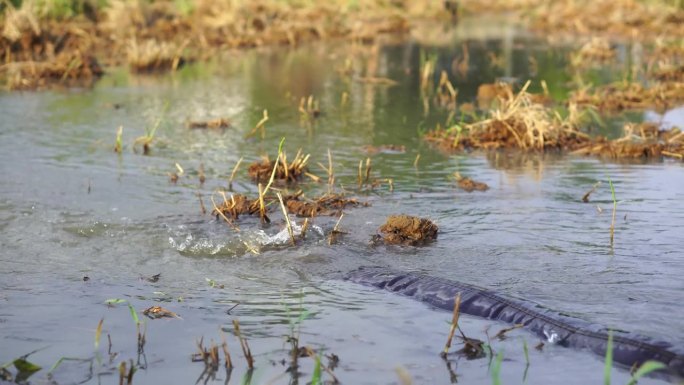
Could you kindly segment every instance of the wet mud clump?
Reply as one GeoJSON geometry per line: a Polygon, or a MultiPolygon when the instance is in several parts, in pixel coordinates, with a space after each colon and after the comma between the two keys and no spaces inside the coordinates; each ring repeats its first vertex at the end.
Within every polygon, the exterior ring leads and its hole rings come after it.
{"type": "Polygon", "coordinates": [[[308,171],[307,163],[310,155],[303,156],[299,151],[294,159],[288,163],[285,153],[281,153],[278,160],[272,160],[265,158],[260,161],[251,164],[248,169],[249,176],[255,181],[259,183],[269,182],[275,166],[276,170],[274,176],[274,180],[282,181],[286,183],[294,183],[301,179],[308,171]]]}
{"type": "Polygon", "coordinates": [[[345,208],[362,206],[365,207],[369,205],[368,203],[360,202],[356,199],[352,198],[347,198],[341,194],[328,194],[312,200],[308,200],[302,199],[301,193],[296,195],[284,197],[284,201],[288,211],[300,217],[312,217],[324,215],[331,216],[339,216],[345,208]]]}
{"type": "Polygon", "coordinates": [[[438,227],[430,220],[406,215],[394,215],[389,217],[385,223],[378,229],[382,234],[382,240],[387,244],[394,244],[415,246],[427,243],[437,238],[438,227]]]}

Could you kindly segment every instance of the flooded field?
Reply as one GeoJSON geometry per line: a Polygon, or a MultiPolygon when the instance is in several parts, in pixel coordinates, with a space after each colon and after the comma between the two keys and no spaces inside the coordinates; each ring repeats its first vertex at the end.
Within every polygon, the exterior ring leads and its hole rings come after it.
{"type": "MultiPolygon", "coordinates": [[[[327,382],[336,378],[344,384],[417,384],[488,384],[498,377],[503,384],[584,384],[604,381],[603,359],[588,352],[546,344],[525,330],[512,330],[503,341],[492,337],[508,325],[461,315],[460,326],[468,336],[490,342],[494,355],[473,361],[457,355],[440,358],[452,315],[411,300],[344,281],[344,274],[361,266],[388,266],[469,283],[616,329],[627,330],[684,346],[683,292],[684,163],[678,158],[617,160],[559,152],[465,151],[448,154],[422,139],[424,133],[447,119],[450,110],[423,103],[420,80],[426,56],[434,63],[434,82],[445,69],[458,93],[458,103],[476,103],[479,85],[505,79],[521,86],[530,78],[530,91],[542,92],[544,79],[551,99],[562,100],[569,94],[569,47],[551,48],[503,23],[500,29],[481,31],[464,24],[437,44],[390,40],[370,45],[320,43],[293,48],[229,52],[207,63],[189,65],[168,76],[133,75],[113,69],[94,88],[0,94],[0,231],[0,365],[32,352],[27,360],[43,368],[28,379],[29,383],[119,383],[121,363],[137,365],[131,383],[195,383],[308,384],[315,377],[314,360],[303,354],[298,370],[290,370],[290,336],[299,334],[299,346],[309,346],[330,369],[319,374],[327,382]],[[271,224],[262,224],[258,215],[243,214],[231,225],[210,212],[225,201],[219,191],[256,198],[259,190],[247,168],[265,155],[276,160],[281,139],[289,161],[309,155],[307,172],[294,185],[272,184],[286,196],[301,189],[310,199],[330,191],[358,200],[359,205],[320,214],[307,222],[306,237],[292,245],[278,201],[267,202],[271,224]],[[437,240],[418,247],[379,244],[372,240],[389,215],[408,214],[431,219],[439,228],[437,240]],[[222,365],[212,379],[202,363],[190,360],[202,336],[206,347],[221,342],[224,334],[235,368],[228,374],[222,365]],[[237,320],[254,357],[254,369],[249,371],[232,321],[237,320]],[[133,306],[146,332],[144,349],[140,349],[128,304],[133,306]],[[158,305],[179,316],[147,320],[142,311],[158,305]],[[487,184],[488,189],[462,190],[459,176],[487,184]],[[610,232],[614,200],[609,185],[613,182],[617,204],[612,245],[610,232]],[[122,127],[120,153],[114,152],[118,127],[122,127]],[[227,191],[232,171],[242,158],[231,185],[233,192],[227,191]],[[147,130],[149,152],[143,150],[147,130]],[[595,186],[585,203],[581,198],[595,186]]],[[[683,107],[670,106],[664,111],[649,110],[605,115],[600,134],[619,138],[623,123],[651,121],[661,128],[684,125],[683,107]]],[[[587,74],[596,85],[620,79],[634,46],[617,46],[617,69],[602,67],[587,74]]],[[[613,383],[626,384],[630,379],[629,368],[614,368],[613,383]]],[[[677,383],[678,379],[646,378],[638,383],[677,383]]],[[[290,215],[296,233],[305,219],[290,215]]]]}

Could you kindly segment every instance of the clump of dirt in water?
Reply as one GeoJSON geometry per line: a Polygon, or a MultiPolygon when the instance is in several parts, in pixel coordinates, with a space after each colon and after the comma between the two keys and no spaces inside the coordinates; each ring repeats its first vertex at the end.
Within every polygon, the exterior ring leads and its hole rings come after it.
{"type": "Polygon", "coordinates": [[[369,203],[361,202],[354,198],[347,198],[343,195],[339,194],[328,194],[312,200],[305,200],[301,199],[301,194],[296,194],[291,196],[287,196],[283,198],[288,211],[300,217],[313,217],[322,215],[337,216],[341,214],[342,210],[348,207],[369,206],[369,203]]]}
{"type": "Polygon", "coordinates": [[[394,215],[389,217],[385,223],[378,229],[382,234],[383,241],[387,244],[398,244],[414,246],[424,244],[437,238],[438,227],[434,223],[427,219],[404,215],[394,215]]]}
{"type": "Polygon", "coordinates": [[[240,215],[259,215],[259,199],[250,199],[245,196],[240,194],[236,194],[227,199],[213,210],[211,214],[215,216],[219,217],[219,212],[225,216],[225,217],[237,220],[240,215]]]}

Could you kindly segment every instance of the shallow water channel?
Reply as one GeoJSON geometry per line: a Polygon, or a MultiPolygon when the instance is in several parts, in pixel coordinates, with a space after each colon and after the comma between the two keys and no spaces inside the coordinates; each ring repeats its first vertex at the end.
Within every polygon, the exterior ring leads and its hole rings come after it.
{"type": "MultiPolygon", "coordinates": [[[[229,383],[243,383],[247,370],[231,322],[238,319],[256,360],[251,384],[308,383],[312,375],[312,359],[301,358],[300,377],[286,372],[291,328],[300,329],[300,343],[340,358],[334,373],[343,384],[400,384],[397,367],[409,374],[415,384],[491,384],[494,362],[452,356],[448,364],[438,356],[446,341],[451,315],[411,300],[342,281],[342,274],[360,266],[377,265],[422,272],[484,287],[600,324],[684,344],[684,254],[684,166],[681,162],[621,163],[558,154],[482,153],[447,155],[421,141],[419,131],[444,120],[446,113],[437,109],[426,115],[419,94],[420,52],[438,53],[437,75],[463,56],[463,42],[469,46],[470,66],[465,77],[451,76],[462,102],[474,99],[478,84],[499,78],[546,79],[553,96],[564,95],[566,54],[510,32],[471,34],[462,30],[444,38],[440,45],[406,42],[351,47],[337,44],[229,53],[223,60],[187,67],[170,76],[133,76],[114,69],[92,89],[0,94],[0,230],[0,364],[38,349],[28,359],[44,368],[28,380],[32,383],[119,383],[118,364],[131,359],[140,364],[133,383],[195,383],[205,366],[190,360],[197,339],[220,341],[223,328],[236,366],[229,383]],[[311,154],[310,171],[324,178],[330,148],[338,192],[343,189],[371,206],[347,209],[339,227],[345,233],[331,246],[325,236],[312,232],[296,247],[274,242],[273,236],[284,229],[282,213],[274,209],[270,226],[262,227],[256,218],[240,218],[240,233],[200,211],[198,191],[209,210],[211,193],[226,186],[231,170],[241,156],[245,159],[232,188],[256,197],[256,189],[245,167],[267,152],[273,158],[282,136],[287,154],[293,157],[298,149],[311,154]],[[431,218],[441,229],[436,242],[419,248],[373,246],[369,240],[389,214],[401,213],[431,218]],[[148,320],[144,355],[137,354],[135,327],[125,303],[109,308],[106,299],[125,298],[139,311],[158,304],[183,318],[148,320]],[[386,184],[360,193],[355,190],[358,161],[372,158],[372,177],[393,179],[393,192],[386,184]],[[133,152],[133,140],[163,115],[150,155],[133,152]],[[309,94],[319,99],[322,116],[314,121],[301,121],[298,99],[309,94]],[[457,189],[449,176],[455,172],[489,184],[489,191],[468,193],[457,189]],[[185,121],[229,117],[232,128],[191,131],[185,121]],[[612,202],[608,178],[614,182],[618,204],[614,247],[609,242],[612,202]],[[264,109],[268,110],[265,139],[244,137],[261,118],[264,109]],[[368,154],[363,145],[404,145],[407,151],[368,154]],[[358,81],[363,76],[387,77],[399,82],[393,86],[358,81]],[[123,154],[113,153],[116,128],[124,126],[123,154]],[[94,349],[95,328],[104,318],[102,342],[94,349]],[[168,181],[178,162],[185,171],[176,184],[168,181]],[[490,66],[487,52],[502,56],[504,66],[490,66]],[[598,180],[603,182],[585,204],[580,199],[598,180]],[[88,359],[63,361],[48,377],[46,371],[61,357],[88,359]],[[200,186],[197,173],[202,163],[207,181],[200,186]],[[143,279],[161,273],[157,283],[143,279]]],[[[492,349],[503,352],[500,378],[504,384],[586,384],[603,382],[603,360],[593,354],[547,344],[541,351],[533,348],[541,341],[524,330],[513,330],[504,341],[491,340],[492,349]],[[522,346],[529,346],[529,366],[522,346]]],[[[485,340],[507,325],[461,316],[461,327],[468,336],[485,340]]],[[[617,127],[621,120],[660,119],[658,114],[647,112],[612,118],[617,127]]],[[[319,217],[313,223],[326,235],[334,227],[337,217],[319,217]]],[[[302,186],[311,196],[326,191],[326,185],[307,182],[302,186]]],[[[628,370],[613,369],[613,384],[628,383],[628,370]]],[[[229,380],[222,368],[216,375],[217,383],[229,380]]],[[[645,379],[640,383],[664,383],[662,379],[645,379]]],[[[612,76],[598,71],[597,80],[612,76]]]]}

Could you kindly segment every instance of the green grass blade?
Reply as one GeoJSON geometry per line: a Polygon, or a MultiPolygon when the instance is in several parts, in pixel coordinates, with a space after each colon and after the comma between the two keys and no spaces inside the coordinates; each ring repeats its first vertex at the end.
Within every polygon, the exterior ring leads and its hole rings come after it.
{"type": "Polygon", "coordinates": [[[608,339],[606,347],[605,363],[604,370],[604,385],[611,385],[611,374],[613,359],[613,334],[612,330],[609,330],[608,335],[608,339]]]}
{"type": "Polygon", "coordinates": [[[315,365],[310,383],[310,385],[320,385],[321,383],[321,365],[320,358],[317,354],[315,357],[315,365]]]}
{"type": "Polygon", "coordinates": [[[25,378],[38,371],[41,370],[41,367],[37,365],[30,362],[23,357],[16,359],[13,362],[15,367],[20,373],[25,375],[25,378]]]}
{"type": "Polygon", "coordinates": [[[652,372],[666,368],[666,365],[660,362],[656,361],[650,360],[641,365],[637,371],[634,374],[632,378],[627,385],[633,385],[637,384],[638,380],[652,372]]]}
{"type": "Polygon", "coordinates": [[[499,351],[497,355],[495,360],[494,365],[492,368],[492,381],[493,385],[501,385],[501,380],[500,376],[501,372],[501,367],[503,359],[503,351],[499,351]]]}
{"type": "Polygon", "coordinates": [[[609,185],[611,190],[612,198],[614,206],[615,207],[617,206],[617,202],[616,197],[614,186],[610,177],[608,177],[609,185]]]}
{"type": "Polygon", "coordinates": [[[132,318],[136,325],[140,324],[140,321],[136,310],[129,302],[128,304],[129,310],[132,318]]]}
{"type": "Polygon", "coordinates": [[[115,305],[128,302],[124,299],[107,299],[106,301],[105,299],[105,304],[112,306],[115,305]]]}

